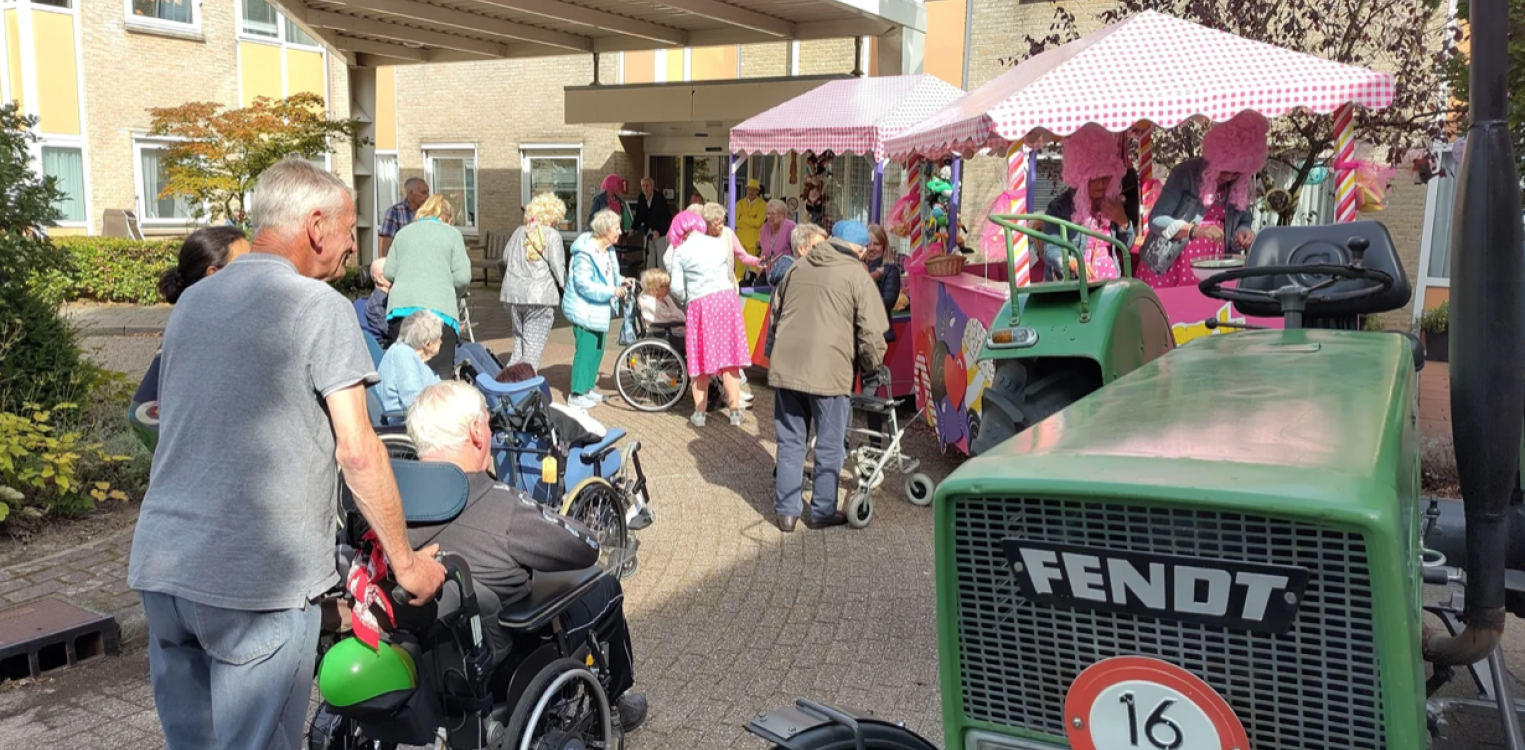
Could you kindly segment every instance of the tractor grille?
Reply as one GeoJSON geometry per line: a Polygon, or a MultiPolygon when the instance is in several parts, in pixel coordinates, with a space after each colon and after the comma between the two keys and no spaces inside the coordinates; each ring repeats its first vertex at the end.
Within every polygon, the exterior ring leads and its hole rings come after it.
{"type": "Polygon", "coordinates": [[[1242,721],[1255,750],[1383,748],[1385,744],[1371,590],[1362,536],[1302,522],[1195,510],[1134,507],[1088,502],[1009,498],[973,498],[955,500],[955,552],[958,572],[959,634],[964,709],[968,718],[1064,737],[1063,702],[1069,685],[1088,665],[1111,656],[1138,655],[1160,658],[1193,672],[1221,693],[1242,721]],[[1024,600],[1001,553],[1001,540],[1012,537],[1093,547],[1303,566],[1311,575],[1294,627],[1284,634],[1272,635],[1124,614],[1060,609],[1024,600]]]}

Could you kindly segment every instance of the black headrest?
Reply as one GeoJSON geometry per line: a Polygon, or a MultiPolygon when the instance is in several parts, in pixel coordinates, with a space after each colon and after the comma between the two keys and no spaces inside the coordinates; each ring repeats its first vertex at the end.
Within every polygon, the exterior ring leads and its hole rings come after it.
{"type": "MultiPolygon", "coordinates": [[[[1384,272],[1393,277],[1395,283],[1387,292],[1360,299],[1335,302],[1320,302],[1318,293],[1309,300],[1306,313],[1310,317],[1326,317],[1373,314],[1402,308],[1411,298],[1411,288],[1389,232],[1383,224],[1375,221],[1359,221],[1350,223],[1301,227],[1267,227],[1258,234],[1246,260],[1246,267],[1287,265],[1330,264],[1342,265],[1352,262],[1351,240],[1363,240],[1367,243],[1362,262],[1364,267],[1384,272]]],[[[1273,291],[1294,281],[1307,287],[1322,281],[1327,277],[1310,275],[1249,278],[1238,282],[1242,288],[1273,291]]],[[[1281,308],[1273,299],[1262,302],[1235,302],[1236,308],[1244,314],[1263,317],[1279,317],[1281,308]]],[[[1332,294],[1357,290],[1375,282],[1345,279],[1320,292],[1332,294]]]]}
{"type": "Polygon", "coordinates": [[[424,462],[393,458],[391,464],[401,498],[405,517],[409,524],[430,525],[445,523],[459,515],[465,507],[469,493],[469,483],[461,469],[452,464],[432,461],[424,462]]]}

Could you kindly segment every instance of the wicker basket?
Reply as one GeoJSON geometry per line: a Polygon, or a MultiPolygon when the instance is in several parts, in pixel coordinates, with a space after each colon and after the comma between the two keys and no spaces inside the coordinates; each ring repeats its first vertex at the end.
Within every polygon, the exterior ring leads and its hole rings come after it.
{"type": "Polygon", "coordinates": [[[966,263],[966,257],[962,254],[947,254],[933,257],[925,261],[925,265],[928,275],[936,277],[942,277],[955,276],[961,273],[966,263]]]}

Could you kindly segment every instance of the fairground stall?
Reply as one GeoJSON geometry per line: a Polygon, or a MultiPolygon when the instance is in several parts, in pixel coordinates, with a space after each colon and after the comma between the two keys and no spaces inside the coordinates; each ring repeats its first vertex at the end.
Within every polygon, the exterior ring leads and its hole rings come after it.
{"type": "MultiPolygon", "coordinates": [[[[1093,122],[1116,134],[1125,155],[1131,138],[1137,142],[1141,237],[1164,178],[1153,162],[1151,129],[1173,128],[1194,117],[1220,124],[1249,109],[1272,119],[1300,109],[1334,116],[1337,141],[1332,166],[1337,177],[1337,219],[1354,221],[1358,202],[1352,122],[1355,105],[1379,110],[1393,101],[1392,76],[1252,41],[1154,12],[1144,12],[1070,43],[1032,57],[888,142],[889,157],[907,166],[911,188],[921,193],[922,231],[915,238],[906,276],[910,292],[918,401],[938,431],[941,443],[968,453],[969,425],[977,422],[990,369],[977,363],[987,330],[1000,310],[1033,280],[1036,253],[1025,234],[1014,237],[1011,264],[1003,241],[977,251],[975,267],[959,272],[963,264],[940,260],[953,244],[936,235],[925,198],[934,163],[953,155],[1006,154],[1008,184],[989,214],[1036,214],[1046,207],[1031,205],[1037,152],[1093,122]]],[[[1193,286],[1156,289],[1177,343],[1221,331],[1203,324],[1206,319],[1280,327],[1280,320],[1246,318],[1228,303],[1208,299],[1193,286]]]]}
{"type": "MultiPolygon", "coordinates": [[[[803,155],[854,154],[872,159],[874,168],[869,205],[869,223],[879,223],[883,212],[883,183],[886,158],[884,143],[965,94],[960,89],[930,75],[861,78],[832,81],[751,118],[730,131],[732,167],[729,182],[730,216],[734,227],[737,214],[737,161],[757,154],[776,154],[798,160],[803,155]]],[[[913,353],[910,341],[911,313],[901,309],[890,316],[895,338],[889,344],[886,360],[892,375],[891,391],[896,396],[908,396],[914,388],[913,353]]],[[[744,312],[754,365],[766,367],[768,360],[763,350],[772,290],[765,288],[743,289],[744,312]]],[[[830,209],[825,228],[830,230],[830,209]]],[[[811,220],[806,213],[799,220],[811,220]]]]}

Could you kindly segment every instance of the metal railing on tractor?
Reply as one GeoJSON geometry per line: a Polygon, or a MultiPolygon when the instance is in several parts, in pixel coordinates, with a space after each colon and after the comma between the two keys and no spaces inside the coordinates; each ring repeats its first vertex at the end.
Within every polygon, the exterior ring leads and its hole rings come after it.
{"type": "Polygon", "coordinates": [[[1128,245],[1114,237],[1072,222],[1042,214],[997,214],[988,216],[988,220],[1003,228],[1006,247],[1008,281],[1012,303],[1010,307],[1010,326],[1019,326],[1023,306],[1017,303],[1020,293],[1078,291],[1080,298],[1080,322],[1084,323],[1090,320],[1089,288],[1093,281],[1087,279],[1083,247],[1077,245],[1081,237],[1096,238],[1107,242],[1117,249],[1124,278],[1132,276],[1131,258],[1128,245]],[[1043,243],[1053,244],[1062,250],[1060,267],[1061,277],[1059,281],[1041,282],[1022,287],[1018,286],[1013,232],[1017,232],[1039,242],[1038,250],[1041,260],[1043,243]],[[1043,222],[1045,229],[1050,225],[1057,225],[1060,229],[1060,235],[1049,234],[1022,222],[1043,222]],[[1076,274],[1072,279],[1068,268],[1071,261],[1076,262],[1076,274]],[[1080,236],[1071,241],[1071,231],[1080,236]]]}

